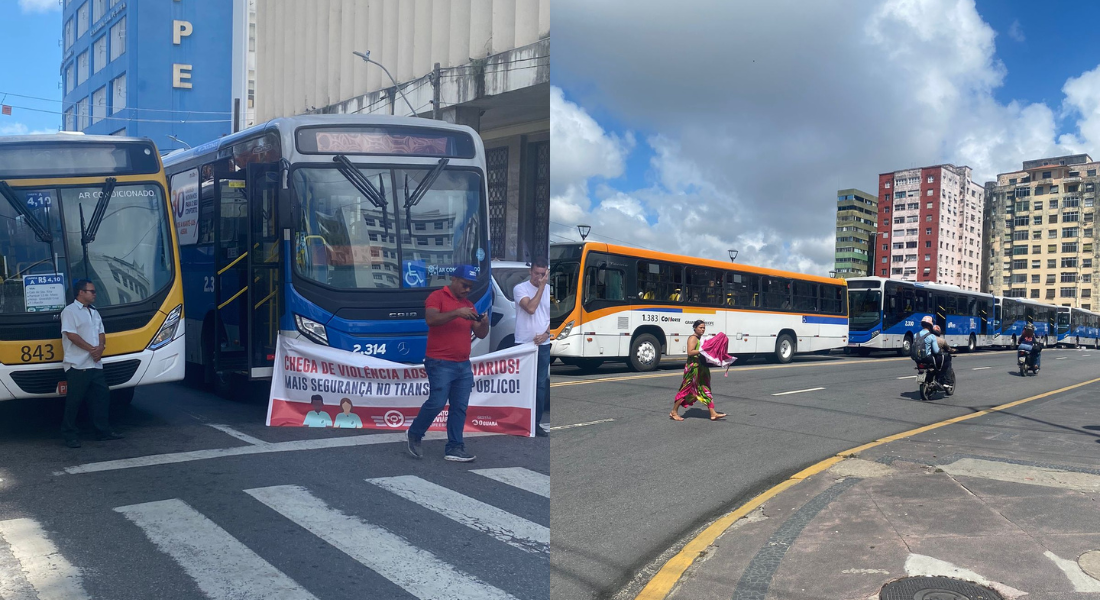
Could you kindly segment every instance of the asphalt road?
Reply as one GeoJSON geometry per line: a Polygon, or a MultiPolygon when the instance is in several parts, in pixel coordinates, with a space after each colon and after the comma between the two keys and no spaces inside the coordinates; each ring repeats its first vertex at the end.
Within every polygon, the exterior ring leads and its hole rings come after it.
{"type": "Polygon", "coordinates": [[[407,455],[399,433],[264,427],[266,404],[261,400],[229,402],[178,383],[138,389],[133,406],[112,418],[124,440],[96,443],[86,434],[82,449],[63,448],[59,434],[61,404],[51,401],[0,402],[0,596],[6,600],[88,599],[299,598],[337,599],[438,597],[442,598],[549,598],[549,440],[494,436],[467,438],[467,449],[479,456],[469,465],[443,461],[443,440],[424,441],[425,458],[419,461],[407,455]]]}
{"type": "Polygon", "coordinates": [[[688,410],[682,423],[670,420],[668,414],[681,379],[682,363],[667,363],[656,373],[636,374],[619,365],[604,366],[594,374],[582,375],[573,367],[552,366],[553,429],[552,433],[551,590],[553,599],[632,598],[663,559],[703,525],[805,467],[831,455],[885,436],[1099,377],[1100,351],[1044,350],[1042,373],[1023,379],[1014,371],[1015,352],[983,351],[955,356],[958,390],[952,398],[920,402],[911,360],[894,356],[848,357],[842,355],[798,357],[791,365],[773,365],[753,360],[730,369],[728,379],[718,369],[712,372],[716,408],[730,415],[723,421],[711,422],[701,406],[688,410]]]}

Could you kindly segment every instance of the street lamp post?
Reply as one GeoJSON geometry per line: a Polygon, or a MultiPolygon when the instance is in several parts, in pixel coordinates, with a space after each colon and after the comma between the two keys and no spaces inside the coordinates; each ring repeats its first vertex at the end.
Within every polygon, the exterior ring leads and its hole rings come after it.
{"type": "Polygon", "coordinates": [[[173,135],[167,135],[165,136],[183,145],[186,149],[190,149],[193,147],[188,144],[177,137],[173,135]]]}
{"type": "Polygon", "coordinates": [[[411,111],[411,116],[417,116],[417,112],[412,106],[403,92],[387,69],[381,64],[370,59],[370,51],[363,53],[353,51],[353,54],[363,59],[365,62],[377,65],[383,70],[390,79],[398,93],[399,93],[411,111]]]}
{"type": "Polygon", "coordinates": [[[590,232],[591,228],[589,225],[578,225],[577,228],[583,242],[587,236],[590,232]]]}
{"type": "Polygon", "coordinates": [[[734,249],[729,249],[728,251],[729,259],[734,263],[738,255],[738,250],[734,249]]]}

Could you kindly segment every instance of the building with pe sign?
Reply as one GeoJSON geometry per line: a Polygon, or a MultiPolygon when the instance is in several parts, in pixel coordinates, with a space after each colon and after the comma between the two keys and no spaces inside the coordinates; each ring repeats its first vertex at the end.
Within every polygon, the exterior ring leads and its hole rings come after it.
{"type": "Polygon", "coordinates": [[[61,77],[63,86],[62,127],[66,131],[148,137],[164,152],[209,141],[234,131],[235,99],[240,99],[240,120],[247,118],[247,52],[249,0],[186,0],[164,1],[107,0],[63,0],[61,77]]]}

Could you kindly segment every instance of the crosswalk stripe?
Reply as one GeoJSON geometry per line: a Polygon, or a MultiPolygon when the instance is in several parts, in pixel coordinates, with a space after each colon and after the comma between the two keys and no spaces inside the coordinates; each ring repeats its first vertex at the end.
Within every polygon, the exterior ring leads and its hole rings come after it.
{"type": "Polygon", "coordinates": [[[285,485],[245,490],[250,495],[418,598],[436,600],[461,600],[472,598],[491,600],[515,600],[513,596],[456,569],[429,552],[411,545],[400,537],[382,528],[365,522],[331,507],[300,486],[285,485]]]}
{"type": "Polygon", "coordinates": [[[527,552],[548,552],[550,540],[549,528],[527,520],[480,501],[414,476],[397,476],[393,477],[371,479],[367,481],[473,529],[483,532],[501,541],[527,552]]]}
{"type": "Polygon", "coordinates": [[[525,491],[549,498],[550,494],[550,477],[546,475],[521,467],[507,468],[476,469],[471,472],[525,491]]]}
{"type": "Polygon", "coordinates": [[[211,600],[248,600],[252,599],[317,600],[312,595],[287,576],[256,554],[226,531],[181,500],[172,499],[120,507],[114,509],[141,528],[145,534],[159,549],[173,558],[196,583],[202,592],[211,600]]]}
{"type": "Polygon", "coordinates": [[[0,541],[6,542],[23,573],[10,577],[0,572],[0,582],[9,581],[0,588],[6,598],[15,598],[17,594],[25,594],[38,600],[87,600],[89,597],[83,588],[80,571],[65,559],[37,522],[28,518],[0,521],[0,541]],[[15,590],[5,591],[5,587],[14,587],[21,578],[34,590],[15,590]]]}

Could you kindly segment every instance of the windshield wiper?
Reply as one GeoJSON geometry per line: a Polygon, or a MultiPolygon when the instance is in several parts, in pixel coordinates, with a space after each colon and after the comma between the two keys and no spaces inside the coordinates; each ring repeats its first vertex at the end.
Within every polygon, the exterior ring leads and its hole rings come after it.
{"type": "Polygon", "coordinates": [[[53,239],[52,233],[44,226],[36,218],[25,205],[21,203],[8,183],[4,181],[0,181],[0,192],[14,209],[23,217],[32,229],[39,240],[52,245],[53,239]]]}
{"type": "Polygon", "coordinates": [[[358,168],[353,165],[345,155],[336,155],[333,159],[337,166],[337,170],[361,193],[376,207],[382,210],[382,222],[384,230],[388,231],[388,215],[383,176],[379,173],[379,187],[375,187],[362,173],[358,168]]]}
{"type": "Polygon", "coordinates": [[[83,205],[79,205],[81,229],[82,261],[85,278],[90,278],[90,269],[88,259],[88,245],[94,241],[104,216],[117,181],[115,178],[107,178],[93,212],[90,223],[86,225],[84,216],[83,205]]]}
{"type": "Polygon", "coordinates": [[[409,192],[409,177],[407,173],[405,176],[405,187],[404,191],[405,199],[404,208],[406,219],[406,224],[411,237],[413,233],[412,230],[411,209],[420,202],[434,183],[449,162],[449,158],[441,158],[437,164],[416,187],[412,193],[409,192]]]}

